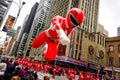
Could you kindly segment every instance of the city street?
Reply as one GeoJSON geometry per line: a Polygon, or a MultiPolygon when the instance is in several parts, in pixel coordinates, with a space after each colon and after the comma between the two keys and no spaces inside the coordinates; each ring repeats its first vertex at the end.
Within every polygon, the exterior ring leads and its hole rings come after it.
{"type": "Polygon", "coordinates": [[[10,80],[10,79],[14,80],[14,77],[20,78],[24,80],[25,78],[37,80],[37,76],[41,80],[48,80],[50,76],[50,80],[107,80],[105,79],[112,80],[120,80],[120,15],[119,17],[120,11],[120,0],[115,0],[114,2],[111,0],[0,0],[0,58],[1,56],[0,63],[0,80],[10,80]]]}

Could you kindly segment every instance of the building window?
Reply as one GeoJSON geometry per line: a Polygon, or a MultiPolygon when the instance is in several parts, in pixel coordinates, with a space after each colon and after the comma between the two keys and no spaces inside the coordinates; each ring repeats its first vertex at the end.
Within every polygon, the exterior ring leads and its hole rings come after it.
{"type": "Polygon", "coordinates": [[[59,44],[59,47],[58,54],[56,55],[61,56],[65,56],[66,45],[59,44]]]}
{"type": "Polygon", "coordinates": [[[99,39],[99,37],[100,35],[98,33],[98,37],[97,41],[98,45],[100,40],[99,39]]]}
{"type": "Polygon", "coordinates": [[[73,51],[71,47],[69,52],[68,57],[72,58],[72,55],[73,51]]]}
{"type": "Polygon", "coordinates": [[[78,50],[75,50],[75,59],[77,59],[77,56],[78,50]]]}
{"type": "Polygon", "coordinates": [[[109,45],[109,51],[112,52],[114,51],[114,49],[113,45],[109,45]]]}
{"type": "Polygon", "coordinates": [[[113,57],[109,57],[109,65],[112,66],[113,64],[113,57]]]}
{"type": "Polygon", "coordinates": [[[118,46],[118,52],[120,52],[120,43],[118,46]]]}
{"type": "Polygon", "coordinates": [[[94,49],[92,45],[91,44],[88,48],[88,53],[91,55],[95,54],[94,53],[94,49]]]}

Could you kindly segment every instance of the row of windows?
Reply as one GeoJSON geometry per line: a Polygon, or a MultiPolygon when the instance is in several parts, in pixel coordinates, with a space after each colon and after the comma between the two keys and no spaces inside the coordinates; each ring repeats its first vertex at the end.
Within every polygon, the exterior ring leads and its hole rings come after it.
{"type": "Polygon", "coordinates": [[[105,46],[105,37],[99,34],[98,35],[97,43],[101,45],[105,46]]]}

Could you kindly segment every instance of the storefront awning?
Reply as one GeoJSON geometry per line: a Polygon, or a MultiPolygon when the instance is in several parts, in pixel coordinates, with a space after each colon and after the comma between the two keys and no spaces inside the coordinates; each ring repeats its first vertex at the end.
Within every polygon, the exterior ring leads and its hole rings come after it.
{"type": "Polygon", "coordinates": [[[104,70],[109,71],[111,71],[120,72],[120,68],[112,67],[105,67],[104,70]]]}

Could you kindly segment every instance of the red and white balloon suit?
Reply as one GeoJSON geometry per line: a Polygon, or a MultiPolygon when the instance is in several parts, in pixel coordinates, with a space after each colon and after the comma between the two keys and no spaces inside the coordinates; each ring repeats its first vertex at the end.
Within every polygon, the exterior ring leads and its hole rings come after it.
{"type": "Polygon", "coordinates": [[[73,31],[75,27],[82,23],[84,18],[84,14],[82,10],[77,8],[73,8],[69,10],[66,16],[66,18],[64,18],[58,15],[58,16],[53,17],[53,20],[52,18],[51,23],[50,28],[49,28],[41,33],[33,40],[32,45],[33,48],[37,48],[44,44],[47,44],[43,47],[44,53],[44,59],[47,61],[52,61],[56,56],[58,50],[58,46],[60,42],[62,45],[66,45],[70,43],[70,41],[68,37],[69,34],[73,31]]]}

